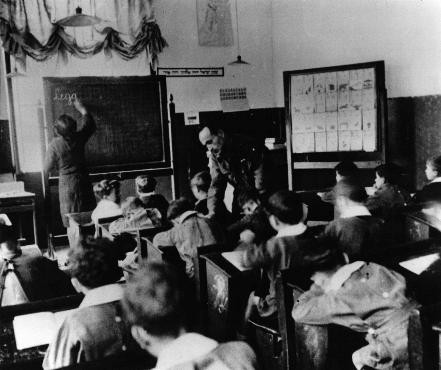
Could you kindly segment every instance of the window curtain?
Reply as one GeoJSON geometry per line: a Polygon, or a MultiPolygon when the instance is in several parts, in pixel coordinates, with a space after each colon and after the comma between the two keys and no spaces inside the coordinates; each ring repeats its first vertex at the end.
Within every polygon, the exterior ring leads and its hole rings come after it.
{"type": "Polygon", "coordinates": [[[5,50],[12,55],[24,66],[26,57],[30,57],[38,61],[43,61],[57,54],[67,61],[68,53],[80,58],[87,58],[102,51],[109,57],[114,51],[122,58],[127,60],[136,57],[139,53],[146,52],[153,67],[157,64],[158,55],[167,44],[154,17],[152,0],[0,0],[0,39],[5,50]],[[84,14],[98,17],[103,21],[96,25],[84,27],[61,27],[57,23],[60,19],[74,14],[77,6],[81,7],[84,14]]]}

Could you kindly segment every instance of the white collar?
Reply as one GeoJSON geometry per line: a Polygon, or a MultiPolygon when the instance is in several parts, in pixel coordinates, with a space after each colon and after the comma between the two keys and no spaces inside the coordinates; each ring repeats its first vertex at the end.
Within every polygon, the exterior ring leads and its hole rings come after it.
{"type": "Polygon", "coordinates": [[[371,216],[371,214],[367,208],[363,205],[351,205],[340,214],[340,218],[349,218],[359,216],[371,216]]]}
{"type": "Polygon", "coordinates": [[[143,197],[155,195],[157,193],[154,191],[146,193],[140,192],[138,193],[139,197],[143,197]]]}
{"type": "Polygon", "coordinates": [[[169,344],[159,353],[155,370],[164,370],[189,362],[207,354],[214,350],[219,345],[216,341],[196,333],[186,333],[177,338],[169,344]]]}
{"type": "Polygon", "coordinates": [[[123,295],[123,288],[121,284],[115,284],[110,284],[98,287],[90,290],[86,293],[84,298],[79,307],[79,308],[93,306],[107,303],[115,301],[121,300],[123,295]]]}
{"type": "Polygon", "coordinates": [[[176,220],[177,223],[182,223],[189,217],[193,215],[197,214],[197,211],[193,210],[189,210],[180,215],[176,220]]]}
{"type": "Polygon", "coordinates": [[[277,235],[276,236],[277,238],[281,237],[292,236],[296,236],[302,234],[306,231],[307,227],[303,222],[300,222],[300,223],[293,225],[288,226],[278,231],[277,235]]]}
{"type": "Polygon", "coordinates": [[[441,182],[441,177],[436,177],[435,179],[430,182],[431,183],[437,183],[441,182]]]}
{"type": "Polygon", "coordinates": [[[337,270],[331,278],[331,280],[325,291],[326,292],[332,291],[336,291],[341,288],[341,287],[350,277],[353,273],[361,268],[366,262],[361,261],[357,261],[350,264],[343,265],[339,270],[337,270]]]}

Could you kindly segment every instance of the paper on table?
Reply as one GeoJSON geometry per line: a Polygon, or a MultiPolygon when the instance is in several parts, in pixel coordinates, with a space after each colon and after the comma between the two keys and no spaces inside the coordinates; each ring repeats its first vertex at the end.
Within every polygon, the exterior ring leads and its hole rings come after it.
{"type": "Polygon", "coordinates": [[[20,350],[37,346],[48,344],[51,342],[55,334],[65,318],[72,310],[67,310],[54,313],[50,312],[41,312],[17,316],[13,320],[13,326],[17,349],[20,350]]]}
{"type": "Polygon", "coordinates": [[[250,268],[243,266],[242,261],[244,251],[234,251],[232,252],[226,252],[222,253],[222,256],[239,270],[242,271],[250,270],[252,268],[250,268]]]}
{"type": "Polygon", "coordinates": [[[368,196],[370,196],[374,194],[376,190],[376,188],[374,187],[365,187],[365,190],[368,196]]]}
{"type": "Polygon", "coordinates": [[[399,263],[399,265],[412,272],[418,275],[419,275],[429,267],[429,266],[440,258],[439,253],[436,253],[424,256],[405,261],[399,263]]]}

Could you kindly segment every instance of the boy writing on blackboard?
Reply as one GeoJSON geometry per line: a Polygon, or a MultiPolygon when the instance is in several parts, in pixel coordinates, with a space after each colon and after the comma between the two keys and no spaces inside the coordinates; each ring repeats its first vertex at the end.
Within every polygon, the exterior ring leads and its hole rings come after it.
{"type": "Polygon", "coordinates": [[[59,135],[50,142],[46,155],[44,170],[47,177],[51,170],[57,169],[59,173],[59,193],[60,211],[64,226],[68,227],[67,213],[75,213],[93,210],[96,204],[91,184],[87,170],[85,158],[85,146],[88,140],[96,130],[96,126],[94,120],[80,100],[76,99],[74,103],[75,108],[82,116],[83,125],[77,131],[77,123],[71,116],[64,114],[59,117],[54,124],[54,130],[59,135]]]}

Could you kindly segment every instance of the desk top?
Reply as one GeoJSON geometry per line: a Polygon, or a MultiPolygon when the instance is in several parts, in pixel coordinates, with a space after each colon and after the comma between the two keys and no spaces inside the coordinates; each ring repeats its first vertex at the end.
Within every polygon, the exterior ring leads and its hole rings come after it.
{"type": "Polygon", "coordinates": [[[35,193],[28,192],[24,191],[10,191],[6,192],[0,192],[0,200],[2,199],[21,198],[28,198],[35,197],[35,193]]]}
{"type": "Polygon", "coordinates": [[[41,366],[41,364],[47,345],[35,347],[19,351],[16,347],[12,321],[15,316],[30,313],[44,311],[57,311],[65,309],[74,308],[78,306],[83,298],[83,295],[79,294],[76,295],[66,296],[43,301],[38,301],[19,305],[0,307],[0,363],[3,366],[16,366],[17,369],[27,368],[31,365],[41,366]]]}

